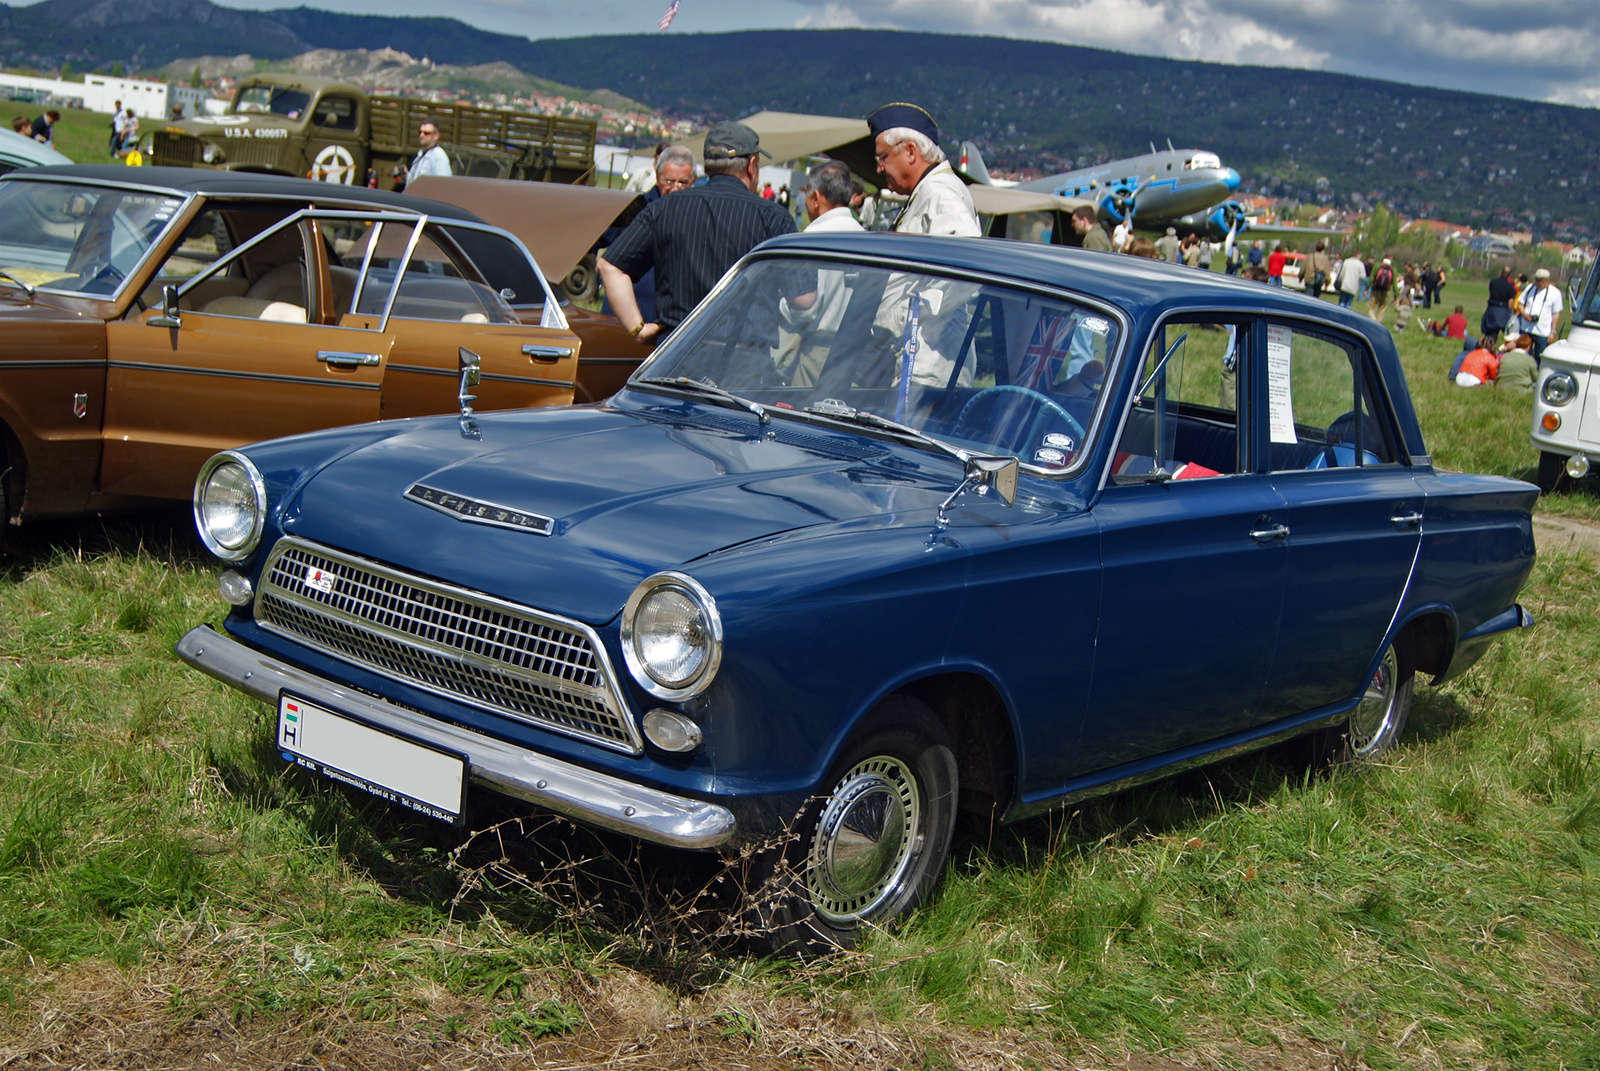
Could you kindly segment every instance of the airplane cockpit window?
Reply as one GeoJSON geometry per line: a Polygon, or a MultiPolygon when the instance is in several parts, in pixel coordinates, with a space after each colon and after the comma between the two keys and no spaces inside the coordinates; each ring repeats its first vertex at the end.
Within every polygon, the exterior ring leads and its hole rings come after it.
{"type": "Polygon", "coordinates": [[[770,258],[753,263],[714,296],[635,373],[632,383],[681,377],[726,390],[763,406],[775,416],[867,423],[874,417],[892,420],[971,452],[1010,455],[1042,475],[1068,471],[1081,459],[1101,414],[1101,387],[1120,347],[1121,327],[1111,314],[1070,301],[962,279],[834,261],[770,258]]]}
{"type": "Polygon", "coordinates": [[[1197,152],[1185,163],[1185,169],[1220,168],[1221,164],[1220,158],[1215,154],[1204,152],[1197,152]]]}

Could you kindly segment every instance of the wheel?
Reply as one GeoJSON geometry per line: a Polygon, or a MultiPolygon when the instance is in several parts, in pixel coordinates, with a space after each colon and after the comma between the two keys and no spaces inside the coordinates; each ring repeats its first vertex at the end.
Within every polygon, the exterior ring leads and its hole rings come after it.
{"type": "Polygon", "coordinates": [[[560,284],[560,288],[570,300],[576,303],[588,303],[594,301],[598,295],[599,283],[597,268],[597,258],[592,252],[584,256],[571,270],[560,284]]]}
{"type": "Polygon", "coordinates": [[[944,727],[924,704],[903,695],[886,699],[871,715],[868,729],[847,747],[829,775],[827,794],[805,807],[789,844],[769,851],[752,873],[755,887],[753,920],[757,943],[774,951],[851,948],[863,932],[890,925],[926,900],[939,882],[955,822],[958,787],[954,751],[944,727]]]}
{"type": "MultiPolygon", "coordinates": [[[[1001,384],[982,389],[969,398],[960,411],[952,427],[953,433],[963,425],[972,409],[984,398],[1006,394],[1020,394],[1037,402],[1041,408],[1058,416],[1066,422],[1078,439],[1079,447],[1084,441],[1084,432],[1082,426],[1070,413],[1052,398],[1034,389],[1015,385],[1001,384]]],[[[1025,443],[1037,438],[1037,421],[1027,435],[1022,437],[1020,441],[1025,443]]]]}
{"type": "Polygon", "coordinates": [[[1542,493],[1552,493],[1565,475],[1566,457],[1543,450],[1540,455],[1537,476],[1537,483],[1542,493]]]}
{"type": "Polygon", "coordinates": [[[1322,732],[1314,741],[1313,758],[1321,763],[1352,764],[1373,760],[1392,749],[1404,731],[1412,700],[1414,684],[1414,667],[1408,643],[1398,640],[1387,648],[1361,699],[1351,712],[1345,724],[1322,732]]]}

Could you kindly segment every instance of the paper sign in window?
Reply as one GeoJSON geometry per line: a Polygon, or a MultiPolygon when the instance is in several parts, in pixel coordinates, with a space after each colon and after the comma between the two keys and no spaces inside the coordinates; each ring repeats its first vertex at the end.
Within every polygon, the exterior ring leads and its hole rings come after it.
{"type": "Polygon", "coordinates": [[[1291,328],[1279,325],[1268,325],[1267,360],[1270,441],[1274,443],[1294,444],[1298,442],[1295,428],[1291,378],[1291,328]]]}

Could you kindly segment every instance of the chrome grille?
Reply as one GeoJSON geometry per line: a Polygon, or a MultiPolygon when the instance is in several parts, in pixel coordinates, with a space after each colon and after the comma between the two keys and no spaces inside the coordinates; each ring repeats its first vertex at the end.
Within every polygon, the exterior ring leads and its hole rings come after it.
{"type": "Polygon", "coordinates": [[[255,612],[261,627],[409,684],[495,713],[631,753],[642,750],[637,731],[616,689],[614,676],[596,635],[584,625],[405,573],[288,536],[274,546],[261,577],[255,612]]]}

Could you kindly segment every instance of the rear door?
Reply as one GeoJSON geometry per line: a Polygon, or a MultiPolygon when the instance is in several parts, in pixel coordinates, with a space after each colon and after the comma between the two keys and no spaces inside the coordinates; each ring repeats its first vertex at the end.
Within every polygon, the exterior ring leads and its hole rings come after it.
{"type": "MultiPolygon", "coordinates": [[[[395,243],[382,241],[371,259],[370,279],[396,279],[383,329],[393,340],[381,407],[385,418],[441,413],[455,408],[462,348],[478,354],[482,365],[474,406],[481,410],[572,404],[580,344],[553,300],[546,300],[546,313],[539,326],[521,324],[508,302],[524,298],[492,288],[488,279],[505,277],[505,264],[520,263],[529,288],[544,286],[536,265],[516,240],[496,229],[449,221],[429,221],[402,260],[395,257],[395,243]],[[498,264],[494,275],[479,265],[486,263],[498,264]]],[[[364,294],[356,310],[367,317],[379,312],[376,302],[364,294]]]]}
{"type": "Polygon", "coordinates": [[[185,498],[200,464],[217,450],[279,436],[377,419],[389,339],[380,332],[333,325],[327,251],[303,212],[253,237],[207,269],[180,284],[180,314],[175,325],[164,318],[155,287],[154,306],[107,325],[108,373],[101,489],[107,493],[185,498]]]}
{"type": "Polygon", "coordinates": [[[1414,565],[1423,528],[1424,495],[1401,458],[1400,440],[1380,389],[1376,364],[1366,342],[1289,323],[1268,326],[1268,361],[1275,387],[1269,399],[1273,486],[1287,503],[1288,580],[1270,691],[1278,715],[1289,716],[1353,697],[1392,622],[1414,565]]]}

